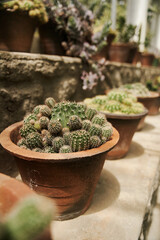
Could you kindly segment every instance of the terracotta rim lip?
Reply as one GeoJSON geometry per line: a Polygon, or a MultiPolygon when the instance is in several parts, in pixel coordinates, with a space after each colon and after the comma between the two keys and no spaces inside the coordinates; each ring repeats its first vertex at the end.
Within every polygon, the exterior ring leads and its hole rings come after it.
{"type": "Polygon", "coordinates": [[[141,96],[137,96],[137,99],[139,100],[143,99],[141,100],[145,99],[143,100],[147,99],[151,99],[154,98],[152,99],[159,97],[159,93],[158,92],[150,91],[151,95],[150,96],[146,96],[142,97],[141,96]]]}
{"type": "Polygon", "coordinates": [[[127,119],[125,120],[130,119],[138,119],[143,117],[147,115],[148,113],[148,111],[145,107],[145,109],[142,113],[136,114],[117,114],[104,112],[100,112],[106,115],[106,118],[119,119],[127,119]]]}
{"type": "Polygon", "coordinates": [[[108,141],[104,144],[97,148],[91,149],[84,151],[77,152],[71,153],[66,153],[62,154],[58,153],[41,153],[35,152],[18,147],[15,143],[13,143],[11,139],[11,135],[19,126],[20,128],[23,123],[23,121],[21,121],[11,125],[3,131],[0,135],[0,142],[3,148],[11,154],[19,158],[21,158],[30,161],[41,161],[46,162],[44,161],[55,162],[69,161],[72,161],[88,157],[92,157],[109,151],[111,149],[117,144],[119,139],[119,135],[118,131],[114,128],[113,129],[113,134],[111,140],[108,141]]]}

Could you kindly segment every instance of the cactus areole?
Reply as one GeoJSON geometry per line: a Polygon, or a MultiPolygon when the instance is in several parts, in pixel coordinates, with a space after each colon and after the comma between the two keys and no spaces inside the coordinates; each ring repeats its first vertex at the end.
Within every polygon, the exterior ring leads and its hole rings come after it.
{"type": "Polygon", "coordinates": [[[90,110],[88,113],[90,120],[86,117],[85,113],[87,109],[85,105],[81,104],[67,102],[57,103],[54,107],[50,98],[48,106],[52,111],[48,111],[43,105],[36,107],[32,113],[22,121],[14,124],[5,129],[0,135],[0,143],[6,150],[14,156],[23,181],[30,187],[38,193],[55,200],[58,210],[57,220],[65,220],[77,217],[85,212],[89,207],[99,178],[105,161],[107,152],[111,150],[117,143],[119,139],[119,134],[116,129],[111,126],[104,118],[101,114],[98,118],[97,111],[90,110]],[[94,122],[91,121],[95,115],[94,122]],[[44,113],[46,118],[42,118],[44,113]],[[47,121],[49,127],[46,128],[47,121]],[[33,127],[28,127],[29,123],[33,127]],[[27,123],[27,127],[23,126],[27,123]],[[42,122],[38,120],[43,120],[42,122]]]}

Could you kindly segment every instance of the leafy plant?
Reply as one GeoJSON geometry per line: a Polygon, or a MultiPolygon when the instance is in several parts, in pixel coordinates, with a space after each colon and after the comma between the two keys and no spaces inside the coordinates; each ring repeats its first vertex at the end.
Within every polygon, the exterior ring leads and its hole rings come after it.
{"type": "Polygon", "coordinates": [[[12,1],[3,0],[0,4],[0,10],[4,10],[4,9],[8,11],[19,11],[28,12],[28,13],[30,17],[36,17],[38,18],[40,22],[44,23],[48,21],[48,16],[44,5],[42,1],[40,0],[10,0],[12,1]]]}

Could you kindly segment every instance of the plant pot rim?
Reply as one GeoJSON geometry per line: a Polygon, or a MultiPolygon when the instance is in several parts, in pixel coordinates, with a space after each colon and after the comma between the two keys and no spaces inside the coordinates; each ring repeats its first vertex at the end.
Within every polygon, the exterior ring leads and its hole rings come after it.
{"type": "Polygon", "coordinates": [[[115,43],[113,43],[109,46],[114,47],[127,47],[125,46],[130,47],[130,43],[128,42],[129,43],[117,42],[115,43]]]}
{"type": "Polygon", "coordinates": [[[105,114],[107,118],[118,119],[123,119],[127,120],[132,119],[138,119],[143,117],[147,115],[148,114],[148,110],[144,107],[144,111],[142,113],[136,114],[118,114],[114,113],[100,112],[104,114],[105,114]]]}
{"type": "Polygon", "coordinates": [[[137,96],[137,99],[151,99],[154,98],[152,99],[159,97],[159,93],[158,92],[150,91],[150,94],[152,95],[148,96],[137,96]]]}
{"type": "Polygon", "coordinates": [[[21,128],[23,121],[19,122],[17,122],[11,125],[7,128],[3,130],[3,131],[0,135],[0,142],[3,148],[11,154],[19,158],[21,158],[28,161],[44,162],[68,162],[80,160],[83,158],[89,157],[91,158],[99,154],[105,153],[111,149],[117,144],[119,139],[119,135],[118,131],[114,128],[113,129],[113,134],[111,140],[108,141],[104,144],[97,148],[95,148],[83,151],[70,153],[42,153],[34,152],[30,150],[23,149],[18,146],[14,143],[13,143],[11,139],[12,135],[16,132],[14,131],[21,128]]]}
{"type": "Polygon", "coordinates": [[[140,52],[141,56],[155,56],[153,53],[147,52],[140,52]]]}

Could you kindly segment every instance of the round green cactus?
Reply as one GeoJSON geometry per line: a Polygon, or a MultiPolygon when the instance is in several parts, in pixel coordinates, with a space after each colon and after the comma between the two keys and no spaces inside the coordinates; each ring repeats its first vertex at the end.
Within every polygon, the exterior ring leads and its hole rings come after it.
{"type": "Polygon", "coordinates": [[[87,120],[82,121],[82,129],[86,130],[87,132],[89,130],[92,124],[90,120],[86,119],[87,120]]]}
{"type": "Polygon", "coordinates": [[[89,147],[90,141],[89,143],[90,138],[89,133],[87,131],[83,130],[75,130],[77,131],[73,131],[71,134],[70,141],[70,145],[72,149],[73,152],[81,151],[89,149],[89,147]]]}
{"type": "Polygon", "coordinates": [[[30,114],[24,118],[24,123],[29,123],[33,125],[34,125],[35,121],[37,121],[37,117],[36,114],[32,114],[34,113],[30,114]]]}
{"type": "Polygon", "coordinates": [[[33,132],[36,132],[37,131],[33,125],[29,123],[25,123],[27,124],[24,124],[20,130],[20,134],[22,138],[23,136],[24,138],[28,136],[27,135],[33,132]]]}
{"type": "Polygon", "coordinates": [[[107,140],[110,139],[111,135],[112,137],[113,131],[112,127],[108,126],[104,126],[106,127],[102,127],[102,137],[105,137],[107,140]]]}
{"type": "Polygon", "coordinates": [[[82,128],[82,122],[81,118],[76,115],[72,115],[69,119],[68,125],[70,130],[70,131],[77,130],[82,128]]]}
{"type": "Polygon", "coordinates": [[[43,114],[41,115],[43,116],[50,117],[51,113],[51,109],[46,105],[42,105],[39,110],[39,113],[43,114]]]}
{"type": "Polygon", "coordinates": [[[72,151],[71,147],[69,145],[65,145],[61,147],[59,151],[59,153],[71,153],[72,151]]]}
{"type": "Polygon", "coordinates": [[[92,124],[92,125],[89,130],[89,131],[90,136],[92,136],[96,135],[100,137],[101,137],[102,133],[102,127],[100,125],[96,124],[92,124]]]}
{"type": "Polygon", "coordinates": [[[92,122],[93,124],[97,124],[102,126],[106,121],[106,118],[104,114],[97,114],[93,117],[92,122]]]}
{"type": "MultiPolygon", "coordinates": [[[[52,142],[54,138],[50,133],[51,132],[49,132],[45,133],[45,134],[42,138],[43,146],[49,146],[47,145],[51,146],[52,144],[52,142]]],[[[41,134],[41,136],[42,136],[42,135],[41,134]]]]}
{"type": "Polygon", "coordinates": [[[63,138],[61,137],[55,137],[52,142],[52,144],[54,151],[58,153],[60,148],[64,145],[65,145],[65,142],[63,138]]]}
{"type": "Polygon", "coordinates": [[[56,103],[57,102],[53,99],[55,98],[49,97],[47,99],[46,97],[45,103],[48,107],[52,109],[55,105],[56,103]]]}
{"type": "Polygon", "coordinates": [[[32,151],[37,152],[38,152],[42,153],[43,151],[43,149],[37,147],[37,148],[32,149],[32,151]]]}
{"type": "Polygon", "coordinates": [[[93,117],[97,114],[97,110],[96,110],[93,108],[89,108],[85,110],[87,111],[85,113],[88,120],[92,120],[93,117]]]}
{"type": "Polygon", "coordinates": [[[52,135],[56,135],[57,134],[62,130],[62,126],[59,120],[57,120],[51,119],[49,123],[48,124],[48,130],[52,135]]]}
{"type": "Polygon", "coordinates": [[[17,143],[17,146],[27,146],[26,139],[25,138],[21,138],[17,143]]]}
{"type": "Polygon", "coordinates": [[[44,153],[57,153],[53,150],[55,149],[51,146],[46,146],[44,149],[44,153]]]}
{"type": "Polygon", "coordinates": [[[37,132],[33,132],[29,134],[28,134],[26,138],[27,146],[31,149],[35,148],[39,147],[37,148],[42,148],[43,144],[42,142],[42,138],[40,134],[37,132]]]}
{"type": "Polygon", "coordinates": [[[48,126],[49,122],[49,118],[48,118],[44,116],[42,116],[39,120],[41,130],[42,129],[46,129],[48,126]]]}
{"type": "Polygon", "coordinates": [[[101,144],[101,139],[97,136],[91,136],[90,139],[90,148],[95,148],[100,146],[101,144]]]}

